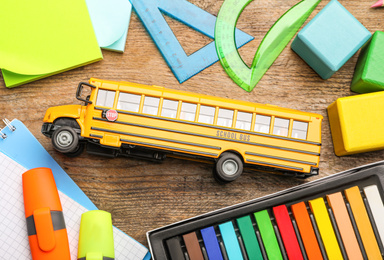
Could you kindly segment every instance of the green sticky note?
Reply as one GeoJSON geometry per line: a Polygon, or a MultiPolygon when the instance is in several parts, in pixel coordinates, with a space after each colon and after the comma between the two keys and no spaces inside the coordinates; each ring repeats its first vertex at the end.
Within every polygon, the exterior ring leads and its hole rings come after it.
{"type": "Polygon", "coordinates": [[[282,256],[280,248],[275,234],[273,226],[268,213],[267,210],[263,210],[255,213],[254,214],[262,239],[267,255],[269,259],[282,260],[282,256]]]}
{"type": "Polygon", "coordinates": [[[254,230],[250,216],[244,216],[246,217],[239,218],[238,217],[237,222],[241,236],[244,242],[245,247],[248,257],[249,260],[254,260],[263,259],[263,258],[258,241],[256,237],[255,230],[254,230]]]}
{"type": "Polygon", "coordinates": [[[7,87],[13,87],[97,61],[102,59],[102,55],[94,32],[86,4],[84,0],[58,0],[54,1],[44,0],[27,1],[23,0],[6,0],[2,2],[0,10],[0,26],[2,34],[0,38],[0,67],[2,70],[4,80],[7,87]]]}

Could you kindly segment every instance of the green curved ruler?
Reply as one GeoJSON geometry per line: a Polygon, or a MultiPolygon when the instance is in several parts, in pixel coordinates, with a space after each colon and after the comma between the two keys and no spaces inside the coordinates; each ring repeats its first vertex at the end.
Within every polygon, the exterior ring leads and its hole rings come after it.
{"type": "Polygon", "coordinates": [[[243,10],[252,0],[225,0],[219,11],[215,27],[215,43],[218,56],[223,67],[226,72],[240,87],[249,92],[252,90],[302,25],[320,2],[322,0],[304,0],[295,5],[277,20],[264,37],[258,48],[250,68],[244,63],[239,54],[235,44],[235,26],[240,15],[243,10]]]}

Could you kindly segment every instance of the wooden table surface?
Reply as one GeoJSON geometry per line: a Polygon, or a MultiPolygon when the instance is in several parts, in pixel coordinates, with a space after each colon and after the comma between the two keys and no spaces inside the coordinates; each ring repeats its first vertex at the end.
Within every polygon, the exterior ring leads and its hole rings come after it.
{"type": "MultiPolygon", "coordinates": [[[[213,210],[262,196],[354,167],[384,159],[384,151],[373,152],[337,158],[334,153],[326,108],[339,97],[354,95],[349,88],[358,56],[358,52],[337,72],[329,80],[323,80],[298,56],[287,46],[251,93],[246,92],[236,85],[227,75],[219,62],[206,69],[183,83],[179,84],[134,11],[131,18],[125,53],[121,54],[103,50],[104,60],[9,90],[0,81],[0,116],[4,118],[21,120],[55,159],[89,197],[98,208],[112,213],[113,224],[147,247],[145,232],[150,230],[213,210]],[[302,180],[254,171],[247,171],[236,181],[225,185],[217,184],[212,175],[212,165],[172,158],[168,158],[161,164],[139,159],[125,158],[108,158],[90,155],[85,153],[76,158],[69,158],[55,151],[52,146],[50,139],[42,135],[40,131],[44,114],[49,107],[54,106],[80,103],[75,97],[76,85],[81,81],[86,81],[91,77],[112,80],[121,80],[151,85],[154,84],[170,88],[260,103],[266,103],[299,110],[318,113],[324,116],[322,127],[322,148],[320,160],[320,175],[306,180],[302,180]]],[[[244,11],[238,21],[237,27],[255,37],[253,41],[241,48],[239,52],[246,63],[250,66],[256,50],[262,38],[273,24],[285,11],[298,2],[297,0],[283,1],[252,1],[244,11]]],[[[375,0],[339,0],[372,34],[377,30],[384,30],[384,9],[370,9],[375,0]]],[[[212,40],[170,18],[166,18],[187,54],[192,53],[212,40]]],[[[193,3],[216,16],[224,0],[189,0],[193,3]]],[[[306,23],[330,1],[323,0],[312,14],[306,23]]]]}

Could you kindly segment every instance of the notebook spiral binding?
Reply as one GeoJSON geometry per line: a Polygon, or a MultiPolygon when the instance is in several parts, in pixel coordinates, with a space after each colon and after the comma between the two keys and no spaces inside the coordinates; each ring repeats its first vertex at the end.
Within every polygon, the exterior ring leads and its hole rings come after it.
{"type": "MultiPolygon", "coordinates": [[[[16,127],[11,124],[11,120],[10,122],[9,120],[5,118],[1,121],[3,121],[7,128],[8,127],[12,132],[16,130],[16,127]]],[[[5,128],[1,129],[0,127],[0,138],[4,140],[5,139],[7,138],[7,135],[1,131],[5,128]]]]}

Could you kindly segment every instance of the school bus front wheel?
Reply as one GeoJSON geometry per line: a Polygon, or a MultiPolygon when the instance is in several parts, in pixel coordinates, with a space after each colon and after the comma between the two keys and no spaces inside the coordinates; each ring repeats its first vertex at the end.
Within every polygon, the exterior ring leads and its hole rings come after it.
{"type": "Polygon", "coordinates": [[[58,151],[66,154],[75,152],[79,147],[79,139],[77,134],[74,130],[74,129],[68,126],[62,126],[54,131],[52,135],[52,144],[54,148],[58,151]]]}
{"type": "Polygon", "coordinates": [[[243,170],[243,162],[241,158],[235,154],[230,152],[226,152],[221,155],[216,163],[215,168],[214,175],[217,180],[224,182],[229,182],[233,181],[239,177],[242,174],[243,170]]]}

